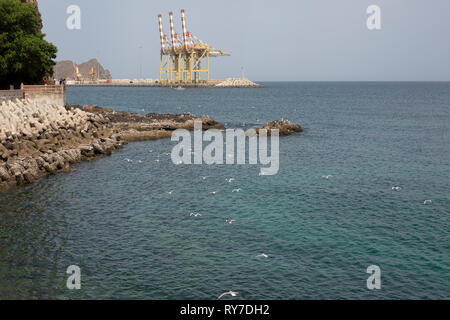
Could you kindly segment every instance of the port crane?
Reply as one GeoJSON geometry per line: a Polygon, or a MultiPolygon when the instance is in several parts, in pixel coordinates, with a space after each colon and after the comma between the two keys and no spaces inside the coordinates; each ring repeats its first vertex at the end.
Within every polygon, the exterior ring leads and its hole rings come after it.
{"type": "Polygon", "coordinates": [[[97,79],[96,67],[95,65],[90,69],[89,73],[89,77],[90,81],[96,81],[97,79]]]}
{"type": "Polygon", "coordinates": [[[173,16],[173,12],[169,12],[170,32],[170,39],[164,32],[163,28],[162,15],[158,15],[161,48],[159,80],[161,84],[186,84],[209,83],[210,79],[210,57],[227,56],[231,54],[214,48],[191,33],[187,31],[185,14],[185,10],[181,10],[181,14],[182,36],[175,32],[173,16]]]}

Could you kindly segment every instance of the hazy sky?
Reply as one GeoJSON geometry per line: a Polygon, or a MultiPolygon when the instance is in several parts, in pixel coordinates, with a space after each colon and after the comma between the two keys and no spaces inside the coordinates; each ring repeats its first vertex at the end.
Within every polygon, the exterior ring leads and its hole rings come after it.
{"type": "Polygon", "coordinates": [[[44,23],[44,30],[49,40],[59,47],[58,60],[75,60],[78,64],[96,56],[115,78],[135,78],[139,76],[140,58],[142,54],[143,74],[145,78],[158,78],[160,47],[157,14],[163,13],[165,33],[169,34],[168,11],[174,11],[176,29],[181,34],[180,9],[186,9],[187,30],[214,47],[232,53],[231,57],[214,58],[212,62],[212,78],[241,77],[241,66],[245,67],[245,76],[253,80],[347,81],[373,80],[450,81],[450,0],[279,0],[275,1],[257,0],[224,1],[210,0],[171,1],[167,0],[38,0],[44,23]],[[366,9],[372,3],[381,7],[382,30],[368,31],[366,24],[367,16],[366,9]],[[81,8],[81,30],[70,30],[66,27],[67,7],[74,4],[81,8]]]}

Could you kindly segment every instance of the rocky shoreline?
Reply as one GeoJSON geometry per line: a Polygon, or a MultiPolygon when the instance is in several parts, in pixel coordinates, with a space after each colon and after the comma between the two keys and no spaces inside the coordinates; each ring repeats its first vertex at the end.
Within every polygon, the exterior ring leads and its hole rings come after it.
{"type": "MultiPolygon", "coordinates": [[[[69,172],[71,165],[85,160],[89,160],[111,154],[130,142],[136,141],[153,140],[171,137],[174,130],[181,129],[194,130],[194,121],[202,121],[203,130],[213,129],[224,130],[225,127],[208,117],[196,117],[190,114],[160,114],[152,113],[145,115],[126,112],[117,112],[111,109],[92,106],[67,105],[63,107],[56,105],[37,103],[27,99],[23,100],[18,100],[0,103],[0,193],[13,185],[24,185],[31,184],[42,176],[55,174],[59,172],[69,172]]],[[[300,125],[294,125],[285,120],[271,122],[256,130],[267,129],[270,136],[272,129],[280,129],[280,136],[290,135],[297,132],[302,132],[300,125]]]]}
{"type": "Polygon", "coordinates": [[[213,128],[218,129],[224,129],[224,127],[208,117],[195,117],[189,114],[170,115],[156,114],[143,115],[124,112],[116,112],[110,109],[88,106],[70,106],[62,107],[54,105],[38,104],[30,100],[15,100],[1,103],[0,108],[0,191],[4,191],[12,185],[24,185],[31,184],[42,176],[70,171],[70,165],[84,161],[111,154],[129,142],[165,138],[171,137],[173,131],[177,129],[194,130],[194,120],[202,121],[204,130],[213,128]]]}

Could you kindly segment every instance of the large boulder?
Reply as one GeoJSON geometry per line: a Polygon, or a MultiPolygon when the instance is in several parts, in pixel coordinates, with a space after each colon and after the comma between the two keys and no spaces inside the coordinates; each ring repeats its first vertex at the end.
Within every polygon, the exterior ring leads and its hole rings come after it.
{"type": "Polygon", "coordinates": [[[273,121],[268,123],[261,127],[256,129],[256,133],[259,134],[260,129],[264,129],[267,130],[267,135],[269,136],[271,135],[271,131],[275,129],[279,130],[279,136],[287,136],[291,135],[295,133],[298,133],[303,131],[302,127],[298,124],[293,124],[286,120],[280,120],[276,121],[273,121]]]}

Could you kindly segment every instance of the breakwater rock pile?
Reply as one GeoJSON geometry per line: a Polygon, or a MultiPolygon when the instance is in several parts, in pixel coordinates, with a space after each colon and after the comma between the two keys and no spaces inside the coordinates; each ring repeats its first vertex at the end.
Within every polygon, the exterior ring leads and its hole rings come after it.
{"type": "Polygon", "coordinates": [[[190,114],[164,114],[150,113],[146,115],[142,115],[137,113],[121,112],[117,112],[111,109],[94,106],[88,106],[66,105],[67,110],[80,110],[84,112],[101,115],[105,119],[114,127],[115,131],[120,132],[122,139],[128,142],[159,139],[164,138],[170,138],[175,130],[179,129],[194,130],[194,121],[202,121],[202,126],[203,130],[213,129],[224,130],[224,126],[208,117],[197,117],[190,114]]]}
{"type": "Polygon", "coordinates": [[[261,127],[256,129],[256,133],[259,134],[260,129],[264,129],[267,130],[267,135],[270,136],[271,134],[271,130],[276,129],[280,130],[279,131],[279,136],[287,136],[291,135],[295,133],[303,132],[303,131],[302,127],[298,124],[293,124],[290,122],[286,120],[276,120],[278,121],[273,121],[268,123],[261,127]]]}
{"type": "Polygon", "coordinates": [[[25,185],[33,182],[43,175],[49,175],[70,170],[70,165],[85,160],[90,160],[100,156],[109,155],[129,142],[134,141],[170,137],[173,130],[180,128],[194,130],[194,120],[202,120],[205,129],[214,128],[220,129],[224,127],[206,116],[197,118],[191,115],[163,115],[151,114],[146,116],[94,107],[68,106],[64,108],[56,105],[37,103],[30,100],[16,100],[1,103],[0,108],[0,192],[12,185],[25,185]]]}
{"type": "Polygon", "coordinates": [[[248,79],[244,78],[229,78],[215,85],[215,87],[230,88],[247,88],[245,87],[251,88],[262,87],[262,86],[253,82],[248,79]]]}

